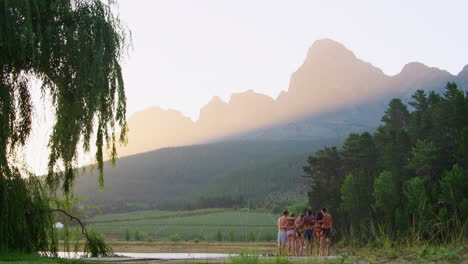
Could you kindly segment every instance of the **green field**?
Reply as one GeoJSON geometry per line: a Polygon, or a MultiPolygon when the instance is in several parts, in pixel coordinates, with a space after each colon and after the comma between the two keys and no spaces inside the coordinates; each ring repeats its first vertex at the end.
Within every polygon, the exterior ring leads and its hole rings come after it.
{"type": "Polygon", "coordinates": [[[116,214],[109,214],[96,216],[88,221],[91,228],[102,233],[109,239],[115,239],[124,240],[129,237],[132,240],[158,240],[162,239],[177,240],[209,240],[232,241],[268,241],[275,240],[276,236],[276,221],[278,216],[266,212],[256,211],[250,211],[246,209],[204,209],[202,210],[169,212],[167,211],[144,211],[116,214]]]}

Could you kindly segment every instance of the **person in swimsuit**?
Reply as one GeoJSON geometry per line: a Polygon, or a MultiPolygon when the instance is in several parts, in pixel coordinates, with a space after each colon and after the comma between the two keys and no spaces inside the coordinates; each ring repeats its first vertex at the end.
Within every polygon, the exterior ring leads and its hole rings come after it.
{"type": "Polygon", "coordinates": [[[308,209],[310,210],[307,210],[307,216],[305,216],[304,221],[304,226],[305,230],[304,237],[306,244],[306,254],[311,255],[312,253],[312,249],[313,243],[312,243],[314,235],[314,229],[313,227],[315,222],[315,218],[312,214],[312,210],[308,209]]]}
{"type": "Polygon", "coordinates": [[[322,225],[323,219],[323,214],[320,212],[319,211],[316,215],[316,219],[314,227],[315,231],[315,236],[314,236],[316,252],[316,255],[319,256],[321,255],[321,251],[323,235],[322,225]]]}
{"type": "Polygon", "coordinates": [[[295,229],[296,228],[295,223],[295,215],[296,214],[292,213],[290,218],[289,216],[286,229],[287,231],[287,236],[288,250],[289,254],[294,254],[295,252],[296,234],[295,229]]]}
{"type": "Polygon", "coordinates": [[[331,234],[333,230],[333,223],[331,215],[327,213],[327,208],[322,208],[321,212],[323,216],[322,226],[323,232],[324,246],[323,251],[324,255],[328,255],[330,250],[331,244],[331,234]]]}
{"type": "Polygon", "coordinates": [[[278,255],[280,255],[280,256],[284,254],[284,249],[287,239],[287,226],[289,213],[288,211],[284,211],[282,216],[278,219],[278,255]]]}
{"type": "Polygon", "coordinates": [[[301,256],[303,255],[304,244],[304,240],[303,238],[305,230],[304,221],[305,214],[300,214],[300,216],[296,219],[295,223],[296,227],[296,246],[295,244],[296,251],[296,255],[301,256]]]}

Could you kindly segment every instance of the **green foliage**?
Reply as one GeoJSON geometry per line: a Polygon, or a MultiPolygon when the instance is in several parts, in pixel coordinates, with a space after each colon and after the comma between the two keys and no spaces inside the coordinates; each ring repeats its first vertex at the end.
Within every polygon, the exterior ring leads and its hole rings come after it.
{"type": "Polygon", "coordinates": [[[113,253],[112,248],[108,246],[105,242],[104,238],[101,234],[96,232],[92,230],[91,229],[88,233],[88,238],[85,243],[84,250],[85,253],[87,253],[92,257],[111,256],[113,253]]]}
{"type": "Polygon", "coordinates": [[[364,220],[363,216],[365,216],[365,212],[366,208],[362,206],[365,205],[365,201],[361,201],[361,193],[359,189],[360,185],[357,177],[353,176],[352,174],[348,174],[345,178],[341,188],[341,197],[342,203],[340,209],[345,213],[348,218],[351,225],[359,226],[364,220]]]}
{"type": "Polygon", "coordinates": [[[235,241],[236,239],[236,234],[234,230],[229,230],[228,237],[230,242],[231,241],[235,241]]]}
{"type": "Polygon", "coordinates": [[[440,193],[440,201],[447,205],[454,210],[459,215],[464,219],[468,218],[468,200],[467,196],[468,184],[468,169],[464,169],[459,166],[455,163],[451,171],[445,172],[443,177],[440,183],[441,192],[440,193]]]}
{"type": "Polygon", "coordinates": [[[417,139],[416,143],[411,152],[411,156],[408,162],[407,167],[413,170],[417,176],[431,180],[433,179],[433,171],[432,169],[437,160],[437,150],[432,142],[424,141],[417,139]]]}
{"type": "Polygon", "coordinates": [[[134,235],[134,240],[136,241],[140,241],[141,239],[141,235],[139,230],[135,230],[134,235]]]}
{"type": "Polygon", "coordinates": [[[223,239],[223,235],[220,229],[218,229],[216,233],[216,240],[218,241],[222,241],[223,239]]]}
{"type": "Polygon", "coordinates": [[[411,214],[421,214],[421,209],[426,207],[428,202],[427,191],[426,193],[424,181],[420,178],[413,178],[404,183],[403,192],[406,199],[406,204],[407,211],[411,214]]]}
{"type": "Polygon", "coordinates": [[[468,94],[457,88],[456,83],[447,83],[443,95],[432,92],[427,95],[422,91],[417,91],[409,105],[413,108],[411,113],[400,99],[392,99],[382,119],[382,124],[373,135],[366,133],[349,135],[341,149],[327,147],[318,151],[308,159],[308,166],[304,167],[305,176],[309,178],[309,200],[312,207],[333,205],[335,225],[341,238],[349,238],[350,244],[358,236],[363,243],[371,242],[382,247],[388,247],[396,240],[404,241],[415,244],[447,242],[459,243],[466,240],[466,228],[468,224],[468,200],[465,193],[468,188],[468,172],[466,166],[466,153],[468,138],[468,94]],[[332,186],[341,186],[338,190],[332,186]],[[369,230],[372,236],[368,236],[369,230]]]}
{"type": "Polygon", "coordinates": [[[382,171],[377,177],[374,183],[374,190],[373,194],[375,202],[375,208],[382,210],[384,214],[386,219],[391,219],[394,211],[398,205],[400,197],[399,196],[398,187],[396,181],[390,172],[386,171],[382,171]]]}
{"type": "Polygon", "coordinates": [[[253,232],[249,232],[247,238],[248,241],[256,241],[256,237],[254,233],[253,232]]]}
{"type": "Polygon", "coordinates": [[[11,263],[18,264],[90,264],[90,262],[86,260],[76,259],[68,259],[58,258],[54,257],[40,256],[36,254],[29,254],[14,252],[0,252],[0,264],[7,264],[11,263]]]}
{"type": "Polygon", "coordinates": [[[336,147],[330,148],[326,147],[323,149],[319,150],[313,155],[308,158],[308,166],[303,167],[304,173],[306,178],[310,179],[310,187],[308,192],[309,202],[312,208],[317,209],[323,207],[334,208],[338,208],[341,202],[340,195],[340,186],[345,176],[343,172],[342,158],[336,147]]]}
{"type": "Polygon", "coordinates": [[[126,103],[123,81],[119,61],[125,48],[127,35],[118,18],[114,17],[109,6],[97,0],[87,1],[61,1],[55,0],[40,2],[29,0],[27,1],[2,1],[0,8],[0,38],[1,70],[0,81],[1,91],[0,100],[1,104],[0,113],[2,127],[0,137],[0,165],[9,168],[7,150],[11,153],[26,142],[31,130],[32,108],[31,96],[29,90],[31,79],[36,78],[42,81],[42,92],[51,96],[56,119],[49,142],[50,150],[47,181],[52,187],[62,181],[63,190],[68,193],[75,177],[73,163],[76,159],[80,144],[89,152],[92,136],[96,134],[97,159],[101,186],[102,182],[103,147],[108,139],[112,146],[112,157],[115,157],[115,138],[114,133],[116,122],[121,128],[121,140],[125,139],[126,123],[126,103]]]}
{"type": "Polygon", "coordinates": [[[180,235],[177,233],[175,233],[173,234],[168,237],[170,241],[175,242],[180,241],[182,239],[180,235]]]}
{"type": "Polygon", "coordinates": [[[130,232],[128,228],[127,228],[125,232],[125,240],[128,241],[130,240],[130,232]]]}
{"type": "Polygon", "coordinates": [[[309,208],[309,204],[308,201],[299,201],[287,207],[287,210],[291,213],[295,213],[297,217],[298,216],[302,213],[304,213],[305,214],[307,209],[309,208]]]}
{"type": "Polygon", "coordinates": [[[262,262],[258,254],[246,254],[242,253],[235,257],[230,257],[229,262],[229,263],[234,264],[261,264],[262,262]]]}
{"type": "MultiPolygon", "coordinates": [[[[272,258],[263,258],[259,256],[261,255],[254,253],[242,253],[237,256],[233,257],[230,257],[227,263],[234,264],[288,264],[292,263],[288,258],[287,256],[276,256],[272,258]]],[[[313,262],[309,262],[312,263],[316,263],[315,261],[313,262]]]]}
{"type": "Polygon", "coordinates": [[[92,139],[97,149],[96,158],[98,162],[99,182],[102,187],[103,151],[106,142],[111,146],[111,159],[116,157],[114,131],[120,126],[120,140],[124,141],[126,133],[126,103],[123,80],[119,62],[125,49],[127,33],[119,21],[111,12],[111,6],[98,0],[82,1],[78,0],[22,1],[11,1],[1,0],[0,5],[0,86],[0,236],[0,250],[33,252],[40,251],[53,252],[57,250],[46,188],[56,190],[60,184],[65,194],[69,195],[76,175],[74,168],[80,147],[89,152],[92,139]],[[42,186],[39,181],[17,166],[19,158],[18,152],[25,144],[30,136],[34,105],[32,101],[30,89],[33,82],[38,81],[42,84],[41,89],[44,98],[50,98],[55,119],[48,145],[50,151],[48,163],[47,186],[42,186]]]}
{"type": "Polygon", "coordinates": [[[49,209],[49,198],[45,186],[39,179],[32,175],[25,179],[21,177],[20,172],[15,169],[6,172],[0,165],[0,251],[38,252],[36,251],[56,252],[57,248],[57,244],[53,218],[49,209]]]}

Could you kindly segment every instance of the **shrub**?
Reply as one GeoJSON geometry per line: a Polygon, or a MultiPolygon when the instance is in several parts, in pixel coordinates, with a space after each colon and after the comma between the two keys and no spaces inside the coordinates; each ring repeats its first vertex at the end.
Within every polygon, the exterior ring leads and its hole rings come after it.
{"type": "Polygon", "coordinates": [[[139,231],[137,229],[134,234],[134,240],[139,241],[141,240],[141,236],[139,231]]]}
{"type": "Polygon", "coordinates": [[[128,241],[130,240],[130,233],[128,229],[126,229],[125,234],[125,240],[128,241]]]}
{"type": "Polygon", "coordinates": [[[229,240],[230,241],[235,241],[236,237],[236,232],[235,234],[234,230],[230,230],[228,234],[229,240]]]}
{"type": "Polygon", "coordinates": [[[256,238],[253,232],[249,232],[248,235],[247,239],[249,240],[247,241],[255,241],[256,239],[256,238]]]}
{"type": "Polygon", "coordinates": [[[221,231],[222,230],[218,229],[216,235],[216,240],[218,241],[222,241],[223,240],[223,236],[221,231]]]}
{"type": "Polygon", "coordinates": [[[111,247],[107,246],[103,237],[101,234],[96,232],[92,230],[88,230],[88,239],[85,244],[84,248],[84,252],[88,254],[92,257],[94,257],[109,256],[113,254],[112,249],[111,247]]]}
{"type": "Polygon", "coordinates": [[[173,234],[168,237],[170,241],[175,242],[179,241],[181,240],[181,236],[177,233],[175,233],[173,234]]]}

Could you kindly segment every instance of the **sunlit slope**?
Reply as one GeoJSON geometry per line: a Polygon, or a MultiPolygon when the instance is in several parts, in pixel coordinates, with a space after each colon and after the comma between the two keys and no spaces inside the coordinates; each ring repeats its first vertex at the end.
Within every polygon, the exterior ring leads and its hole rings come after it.
{"type": "Polygon", "coordinates": [[[386,75],[378,68],[356,57],[354,53],[341,44],[329,39],[315,41],[309,49],[302,65],[291,75],[290,84],[276,99],[250,90],[245,92],[232,94],[229,100],[224,101],[218,97],[213,97],[200,111],[199,120],[193,121],[176,110],[165,110],[155,107],[136,113],[129,118],[129,144],[119,148],[120,157],[165,147],[217,141],[227,138],[236,138],[248,135],[265,140],[274,138],[291,139],[318,138],[332,135],[344,135],[353,132],[371,129],[377,125],[390,99],[396,97],[407,99],[418,89],[428,90],[439,90],[449,81],[457,82],[463,87],[468,84],[468,66],[457,75],[453,75],[446,71],[415,62],[409,63],[403,67],[401,72],[393,76],[386,75]]]}

